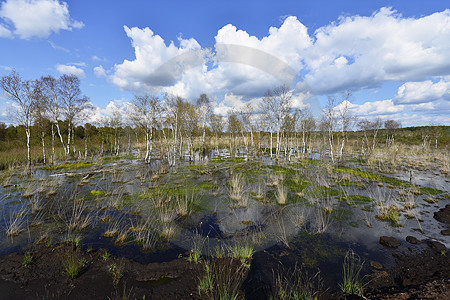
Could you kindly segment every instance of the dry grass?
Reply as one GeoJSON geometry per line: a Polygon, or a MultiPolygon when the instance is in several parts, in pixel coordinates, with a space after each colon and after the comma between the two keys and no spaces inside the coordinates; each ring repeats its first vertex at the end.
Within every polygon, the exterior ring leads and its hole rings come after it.
{"type": "Polygon", "coordinates": [[[276,200],[279,205],[284,205],[287,203],[288,195],[288,188],[280,184],[277,186],[276,195],[275,193],[276,200]]]}

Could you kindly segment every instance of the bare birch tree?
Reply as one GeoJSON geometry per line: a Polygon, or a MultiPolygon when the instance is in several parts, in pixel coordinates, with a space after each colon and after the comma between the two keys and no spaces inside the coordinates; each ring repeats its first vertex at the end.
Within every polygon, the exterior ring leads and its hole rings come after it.
{"type": "Polygon", "coordinates": [[[43,96],[43,100],[46,104],[48,112],[48,116],[51,124],[52,146],[51,163],[54,164],[55,154],[55,136],[57,132],[61,143],[65,153],[66,153],[66,146],[64,140],[62,136],[60,125],[62,114],[60,103],[59,89],[58,87],[59,83],[58,80],[51,76],[47,76],[40,79],[41,83],[43,96]],[[56,132],[54,131],[56,126],[56,132]]]}
{"type": "MultiPolygon", "coordinates": [[[[283,121],[287,113],[289,113],[291,109],[291,101],[292,97],[289,88],[285,85],[276,88],[271,91],[267,91],[265,95],[262,100],[261,107],[266,121],[268,126],[271,133],[271,139],[270,143],[272,148],[272,142],[273,130],[276,129],[277,131],[276,154],[276,158],[279,159],[280,145],[280,133],[283,121]]],[[[272,156],[272,150],[271,151],[271,158],[272,156]]]]}
{"type": "Polygon", "coordinates": [[[205,150],[206,128],[208,120],[211,114],[212,110],[210,101],[207,95],[205,94],[201,94],[196,103],[199,112],[202,131],[202,147],[204,152],[205,150]]]}
{"type": "Polygon", "coordinates": [[[328,99],[327,104],[324,110],[323,109],[322,120],[322,124],[323,130],[326,130],[328,138],[328,142],[330,151],[330,157],[333,163],[334,161],[334,133],[336,129],[336,125],[337,113],[335,109],[335,107],[337,103],[337,99],[333,96],[329,96],[328,99]]]}
{"type": "Polygon", "coordinates": [[[159,98],[152,95],[146,94],[142,96],[136,95],[130,107],[130,118],[133,122],[135,124],[143,129],[145,133],[145,138],[146,150],[144,160],[148,163],[150,163],[151,159],[153,143],[153,128],[155,120],[155,113],[159,104],[159,98]]]}
{"type": "Polygon", "coordinates": [[[58,81],[58,90],[60,98],[60,106],[63,114],[68,124],[68,131],[67,144],[65,150],[66,155],[70,155],[70,148],[71,144],[75,153],[74,135],[73,133],[74,127],[74,123],[82,118],[79,118],[81,113],[86,110],[89,104],[88,102],[88,98],[82,94],[80,86],[80,82],[79,78],[74,75],[62,75],[58,81]]]}
{"type": "Polygon", "coordinates": [[[42,92],[42,81],[36,81],[39,89],[41,91],[39,97],[36,99],[33,111],[33,117],[36,125],[40,130],[41,139],[43,155],[43,163],[45,164],[47,163],[46,156],[45,137],[47,129],[48,129],[50,113],[49,112],[49,106],[47,100],[45,96],[42,92]]]}
{"type": "Polygon", "coordinates": [[[31,174],[31,148],[30,144],[31,134],[31,128],[34,116],[33,111],[36,102],[40,95],[40,90],[36,81],[23,80],[17,72],[13,70],[10,75],[4,76],[0,79],[0,87],[5,93],[7,98],[17,104],[17,110],[13,112],[11,117],[19,124],[24,125],[26,134],[27,154],[27,173],[31,174]]]}
{"type": "Polygon", "coordinates": [[[343,93],[341,98],[342,102],[337,106],[337,114],[339,121],[340,128],[341,134],[341,140],[339,152],[339,158],[343,158],[343,152],[346,140],[347,140],[347,132],[351,129],[357,118],[350,110],[351,106],[350,100],[353,95],[348,91],[343,93]]]}

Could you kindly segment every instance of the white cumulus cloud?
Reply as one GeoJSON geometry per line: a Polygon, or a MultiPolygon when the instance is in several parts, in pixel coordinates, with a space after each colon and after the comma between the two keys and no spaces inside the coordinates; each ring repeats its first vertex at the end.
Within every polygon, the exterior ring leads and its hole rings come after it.
{"type": "Polygon", "coordinates": [[[405,18],[390,8],[382,8],[371,16],[353,16],[339,19],[340,21],[318,29],[315,33],[315,41],[313,46],[308,49],[305,59],[309,72],[306,76],[307,81],[315,93],[324,94],[350,89],[356,89],[368,87],[376,87],[387,81],[417,81],[424,80],[431,76],[442,76],[450,73],[450,9],[418,18],[405,18]]]}
{"type": "Polygon", "coordinates": [[[385,116],[401,112],[405,110],[405,105],[397,105],[390,99],[386,100],[383,100],[370,102],[366,102],[362,104],[358,104],[352,103],[346,100],[345,100],[335,107],[338,110],[340,110],[346,106],[349,108],[352,113],[358,116],[364,117],[385,116]]]}
{"type": "Polygon", "coordinates": [[[71,65],[66,65],[58,64],[57,66],[56,64],[56,69],[62,74],[70,75],[74,75],[80,78],[85,78],[86,76],[84,70],[75,66],[71,65]]]}
{"type": "MultiPolygon", "coordinates": [[[[296,107],[305,108],[304,100],[315,95],[329,95],[347,90],[354,91],[382,87],[387,81],[400,84],[397,94],[388,99],[351,105],[351,109],[357,114],[368,117],[389,116],[419,112],[430,115],[449,110],[450,40],[450,9],[419,17],[405,17],[391,8],[385,7],[368,16],[355,15],[341,18],[308,34],[308,29],[294,16],[286,17],[279,27],[270,27],[266,35],[261,37],[254,36],[232,24],[228,24],[217,30],[214,47],[210,49],[202,48],[194,38],[186,39],[178,38],[178,43],[168,42],[148,28],[124,27],[134,49],[136,58],[115,65],[110,80],[124,90],[136,92],[167,92],[181,96],[191,101],[197,99],[200,93],[207,93],[216,102],[215,111],[222,114],[232,108],[238,108],[249,101],[260,98],[266,91],[294,78],[291,87],[295,86],[293,102],[296,107]]],[[[310,101],[314,107],[318,104],[310,101]]]]}
{"type": "Polygon", "coordinates": [[[94,67],[93,72],[94,70],[94,75],[99,78],[104,77],[108,76],[107,75],[105,69],[104,70],[103,66],[99,65],[100,66],[94,67]]]}
{"type": "Polygon", "coordinates": [[[192,39],[187,40],[179,38],[180,46],[178,47],[172,42],[167,46],[165,42],[159,35],[155,35],[151,29],[147,28],[141,29],[136,27],[130,28],[124,25],[124,29],[127,35],[132,41],[132,45],[135,50],[135,60],[132,61],[126,60],[121,64],[115,65],[115,71],[111,78],[113,83],[125,90],[149,90],[155,87],[162,86],[169,86],[174,85],[182,74],[179,68],[183,70],[202,65],[206,62],[207,50],[202,50],[196,40],[192,39]]]}
{"type": "MultiPolygon", "coordinates": [[[[59,0],[7,0],[2,3],[0,10],[0,17],[6,21],[12,23],[14,27],[13,33],[20,38],[27,39],[34,37],[47,38],[52,32],[57,33],[61,30],[71,30],[74,28],[81,28],[85,25],[81,22],[73,20],[70,16],[67,3],[59,0]]],[[[5,32],[0,27],[0,36],[2,36],[2,31],[5,32]]]]}
{"type": "Polygon", "coordinates": [[[443,79],[438,82],[434,83],[430,80],[419,82],[407,82],[400,86],[398,90],[397,94],[394,98],[394,102],[402,104],[416,104],[427,103],[442,99],[450,101],[450,82],[443,79]]]}
{"type": "Polygon", "coordinates": [[[184,39],[180,38],[178,47],[171,41],[168,46],[159,35],[155,35],[149,28],[140,29],[124,27],[127,35],[131,38],[135,53],[135,59],[131,61],[126,60],[122,63],[115,65],[115,71],[111,78],[113,83],[125,90],[141,91],[158,89],[189,98],[195,98],[201,93],[207,93],[232,94],[247,97],[261,96],[267,89],[281,84],[284,78],[293,79],[303,65],[300,59],[302,51],[311,44],[311,40],[307,33],[307,28],[294,17],[288,17],[279,28],[271,27],[267,36],[260,39],[241,30],[230,24],[225,26],[219,30],[215,38],[216,42],[212,61],[209,49],[202,49],[195,39],[184,39]]]}

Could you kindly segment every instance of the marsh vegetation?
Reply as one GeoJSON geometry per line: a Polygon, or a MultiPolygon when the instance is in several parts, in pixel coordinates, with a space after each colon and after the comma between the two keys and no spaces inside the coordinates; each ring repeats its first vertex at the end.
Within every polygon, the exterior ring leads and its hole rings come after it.
{"type": "MultiPolygon", "coordinates": [[[[285,90],[278,89],[267,94],[260,114],[255,114],[250,107],[231,113],[225,118],[212,114],[205,94],[195,105],[167,94],[163,100],[150,95],[135,97],[132,123],[126,124],[121,115],[114,115],[99,126],[84,124],[76,127],[75,120],[48,119],[44,131],[51,131],[50,135],[30,136],[28,156],[19,157],[22,131],[35,131],[40,123],[0,128],[2,167],[0,193],[0,254],[4,256],[17,251],[25,253],[22,264],[31,270],[37,260],[28,251],[37,247],[58,247],[70,243],[70,247],[60,255],[61,272],[73,282],[91,269],[92,261],[81,254],[79,249],[102,249],[101,259],[114,288],[125,288],[126,267],[119,264],[117,257],[123,257],[143,264],[172,262],[181,259],[193,269],[196,287],[192,296],[208,299],[255,299],[261,296],[276,299],[318,299],[324,291],[364,295],[365,276],[373,270],[367,262],[372,261],[388,266],[394,264],[387,249],[378,243],[380,236],[391,236],[403,242],[406,236],[437,241],[448,246],[450,242],[441,233],[446,226],[433,218],[433,212],[443,207],[450,198],[449,179],[449,127],[415,128],[403,129],[389,121],[383,130],[381,121],[360,120],[326,109],[322,119],[316,119],[307,111],[293,111],[289,106],[289,96],[285,90]],[[37,155],[40,144],[53,143],[50,155],[45,155],[47,148],[43,148],[42,156],[37,155]],[[62,145],[54,144],[56,126],[62,145]]],[[[41,79],[48,84],[57,79],[41,79]]]]}

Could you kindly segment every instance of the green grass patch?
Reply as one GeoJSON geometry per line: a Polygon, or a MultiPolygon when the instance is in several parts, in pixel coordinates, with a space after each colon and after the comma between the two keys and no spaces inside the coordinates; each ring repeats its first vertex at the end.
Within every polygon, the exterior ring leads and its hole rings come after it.
{"type": "Polygon", "coordinates": [[[275,165],[270,165],[266,168],[273,170],[274,173],[290,175],[294,175],[296,172],[296,170],[287,167],[275,165]]]}
{"type": "Polygon", "coordinates": [[[31,252],[29,251],[27,251],[24,255],[22,260],[22,264],[24,267],[28,267],[32,264],[34,259],[31,252]]]}
{"type": "Polygon", "coordinates": [[[396,222],[398,222],[400,215],[400,213],[397,208],[396,208],[391,207],[387,209],[379,214],[378,213],[375,217],[380,220],[383,221],[391,223],[392,226],[401,226],[396,222]]]}
{"type": "Polygon", "coordinates": [[[362,297],[363,295],[363,288],[364,286],[360,274],[363,268],[364,263],[359,256],[355,254],[352,250],[349,250],[346,255],[344,259],[343,268],[343,279],[339,286],[343,292],[352,295],[356,295],[362,297]]]}
{"type": "Polygon", "coordinates": [[[313,196],[318,197],[333,197],[338,196],[343,194],[343,191],[339,190],[336,190],[325,186],[319,185],[317,185],[306,191],[305,193],[307,193],[313,196]]]}
{"type": "Polygon", "coordinates": [[[334,171],[350,174],[364,178],[366,178],[372,180],[376,180],[380,181],[397,186],[410,187],[412,186],[409,182],[390,177],[371,172],[353,168],[341,166],[333,167],[334,171]]]}
{"type": "Polygon", "coordinates": [[[213,189],[218,188],[218,184],[213,183],[209,182],[202,182],[198,184],[199,187],[203,189],[209,190],[213,189]]]}
{"type": "Polygon", "coordinates": [[[69,169],[77,169],[89,167],[95,164],[88,162],[77,162],[75,163],[68,163],[56,165],[48,166],[43,167],[42,169],[47,170],[69,169]]]}
{"type": "Polygon", "coordinates": [[[100,159],[101,161],[106,163],[107,162],[118,160],[122,159],[121,158],[120,156],[108,156],[104,157],[101,157],[100,159]]]}
{"type": "Polygon", "coordinates": [[[422,187],[424,188],[419,188],[419,190],[423,193],[431,195],[435,195],[439,194],[444,193],[443,191],[438,189],[427,187],[422,187]]]}
{"type": "Polygon", "coordinates": [[[345,173],[361,177],[366,178],[372,179],[376,179],[379,178],[379,175],[371,172],[361,170],[348,167],[341,166],[337,166],[333,168],[333,169],[338,172],[345,173]]]}
{"type": "Polygon", "coordinates": [[[340,199],[346,201],[349,205],[353,205],[364,204],[369,203],[374,201],[374,199],[366,196],[358,195],[350,195],[348,196],[344,196],[340,197],[340,199]]]}
{"type": "Polygon", "coordinates": [[[105,195],[105,191],[99,190],[92,190],[91,192],[90,190],[90,195],[96,197],[105,195]]]}
{"type": "Polygon", "coordinates": [[[253,247],[249,245],[241,244],[237,244],[230,247],[230,251],[231,257],[241,260],[242,263],[248,263],[251,258],[252,258],[254,251],[253,247]]]}
{"type": "Polygon", "coordinates": [[[297,180],[289,179],[283,181],[283,184],[291,189],[298,189],[302,190],[306,188],[309,182],[310,181],[302,180],[297,180]]]}

